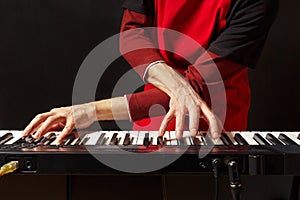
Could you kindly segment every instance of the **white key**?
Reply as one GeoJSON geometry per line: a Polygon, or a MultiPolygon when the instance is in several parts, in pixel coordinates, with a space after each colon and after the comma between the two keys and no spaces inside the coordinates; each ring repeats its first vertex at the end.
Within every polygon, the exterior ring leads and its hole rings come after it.
{"type": "Polygon", "coordinates": [[[198,136],[194,136],[202,143],[199,145],[206,145],[206,141],[204,137],[200,135],[196,135],[198,136]]]}
{"type": "Polygon", "coordinates": [[[229,138],[231,142],[235,145],[237,145],[239,144],[235,141],[234,136],[236,133],[240,133],[238,132],[225,132],[229,138]]]}
{"type": "Polygon", "coordinates": [[[183,134],[183,138],[186,142],[187,145],[193,145],[193,140],[192,142],[191,136],[189,131],[184,131],[183,134]]]}
{"type": "MultiPolygon", "coordinates": [[[[56,138],[62,133],[60,132],[50,132],[53,133],[55,133],[56,137],[56,138]]],[[[50,145],[57,145],[55,143],[55,139],[50,145]]],[[[49,134],[50,134],[50,133],[49,133],[49,134]]]]}
{"type": "Polygon", "coordinates": [[[233,132],[226,132],[226,133],[234,145],[238,145],[238,143],[234,138],[235,134],[239,133],[241,132],[235,131],[233,132]]]}
{"type": "Polygon", "coordinates": [[[12,144],[22,137],[22,131],[8,131],[5,133],[11,132],[13,134],[13,138],[4,144],[8,145],[11,144],[12,144]]]}
{"type": "Polygon", "coordinates": [[[200,141],[202,142],[202,140],[203,138],[205,143],[205,144],[209,144],[212,143],[214,145],[224,145],[221,139],[220,138],[218,139],[214,139],[212,138],[208,135],[206,135],[206,136],[202,138],[202,139],[200,138],[198,139],[201,139],[200,141]],[[211,141],[208,141],[209,140],[211,141]]]}
{"type": "Polygon", "coordinates": [[[128,132],[126,131],[119,131],[118,138],[118,142],[119,140],[118,145],[123,145],[125,138],[125,137],[128,132]]]}
{"type": "Polygon", "coordinates": [[[240,134],[246,141],[249,145],[260,145],[253,139],[254,133],[258,133],[260,132],[256,132],[242,131],[244,132],[240,132],[240,134]]]}
{"type": "Polygon", "coordinates": [[[80,140],[80,137],[76,138],[75,141],[74,139],[70,145],[73,146],[77,143],[78,140],[80,140]]]}
{"type": "Polygon", "coordinates": [[[143,145],[144,138],[146,133],[148,132],[146,131],[139,131],[138,137],[137,140],[137,145],[143,145]]]}
{"type": "Polygon", "coordinates": [[[221,139],[213,140],[215,139],[210,138],[214,143],[216,145],[224,145],[224,144],[221,139]]]}
{"type": "Polygon", "coordinates": [[[4,135],[9,132],[11,131],[1,130],[0,133],[0,137],[4,135]]]}
{"type": "Polygon", "coordinates": [[[171,141],[170,145],[178,145],[178,141],[176,137],[176,132],[175,131],[171,131],[169,132],[171,141]]]}
{"type": "Polygon", "coordinates": [[[168,140],[170,140],[170,135],[169,131],[166,131],[163,137],[165,140],[166,138],[167,141],[165,145],[171,145],[171,142],[169,141],[168,140]]]}
{"type": "Polygon", "coordinates": [[[299,145],[300,145],[300,140],[297,138],[299,134],[299,132],[282,132],[285,134],[291,139],[299,145]]]}
{"type": "Polygon", "coordinates": [[[269,145],[273,145],[266,139],[266,135],[269,133],[272,133],[270,132],[261,132],[253,131],[252,134],[253,134],[252,137],[257,133],[263,137],[267,142],[269,145]]]}
{"type": "MultiPolygon", "coordinates": [[[[16,131],[2,130],[0,132],[0,137],[3,136],[8,133],[12,133],[13,135],[14,138],[15,136],[14,137],[14,132],[16,132],[16,131]]],[[[7,141],[6,144],[8,143],[7,141]]],[[[11,140],[12,140],[12,139],[11,138],[11,140]]]]}
{"type": "Polygon", "coordinates": [[[94,133],[90,133],[85,136],[90,137],[90,139],[84,144],[87,145],[96,145],[96,144],[98,140],[101,135],[101,132],[92,132],[94,133]]]}
{"type": "MultiPolygon", "coordinates": [[[[274,136],[284,145],[285,145],[285,143],[281,141],[278,137],[280,136],[278,135],[284,132],[279,132],[275,131],[277,132],[273,131],[275,132],[268,132],[266,133],[270,133],[274,136]]],[[[265,139],[269,142],[266,138],[265,139]]]]}
{"type": "Polygon", "coordinates": [[[157,145],[158,131],[149,131],[149,138],[151,139],[152,137],[152,145],[157,145]]]}
{"type": "Polygon", "coordinates": [[[204,136],[200,135],[202,136],[197,136],[201,143],[200,145],[208,145],[206,141],[204,136]]]}
{"type": "Polygon", "coordinates": [[[132,145],[137,145],[137,140],[139,133],[138,131],[132,131],[128,132],[130,133],[130,138],[134,138],[133,139],[132,145]]]}
{"type": "Polygon", "coordinates": [[[110,142],[112,138],[115,133],[118,133],[118,131],[109,131],[106,135],[107,138],[108,136],[108,139],[106,143],[106,145],[110,145],[110,142]]]}
{"type": "MultiPolygon", "coordinates": [[[[99,137],[101,137],[102,134],[104,134],[104,136],[101,141],[96,141],[98,142],[98,145],[106,145],[108,141],[108,140],[105,139],[109,136],[108,135],[109,131],[100,131],[101,133],[99,137]]],[[[99,140],[99,138],[97,139],[99,140]]]]}
{"type": "Polygon", "coordinates": [[[80,142],[79,145],[84,145],[88,143],[90,139],[90,138],[89,134],[85,134],[87,135],[84,135],[83,139],[82,137],[80,142]]]}

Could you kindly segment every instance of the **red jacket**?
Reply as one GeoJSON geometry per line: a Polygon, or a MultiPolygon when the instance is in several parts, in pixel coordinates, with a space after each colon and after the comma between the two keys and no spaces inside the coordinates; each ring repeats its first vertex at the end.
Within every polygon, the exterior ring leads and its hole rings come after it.
{"type": "MultiPolygon", "coordinates": [[[[276,12],[276,0],[246,0],[242,1],[236,0],[193,1],[187,0],[127,0],[124,4],[124,14],[121,29],[122,34],[120,40],[121,52],[123,53],[142,44],[144,48],[131,51],[123,55],[142,78],[148,65],[156,60],[162,60],[182,74],[195,90],[210,106],[212,101],[215,103],[214,111],[221,119],[225,117],[224,126],[225,130],[245,130],[247,126],[247,120],[250,103],[250,92],[247,75],[248,67],[254,68],[257,61],[276,12]],[[226,94],[226,102],[218,90],[219,81],[214,78],[214,66],[217,66],[224,83],[226,94]],[[171,36],[163,29],[170,29],[180,33],[196,42],[199,46],[193,44],[190,40],[180,36],[171,36]],[[150,33],[145,29],[135,29],[145,27],[157,27],[162,29],[154,33],[150,33]],[[209,94],[208,87],[214,88],[214,92],[209,94]],[[211,56],[205,56],[204,50],[211,56]],[[125,32],[132,29],[134,33],[125,32]],[[163,50],[170,49],[173,53],[163,50]]],[[[144,92],[127,95],[131,117],[134,122],[133,130],[158,130],[165,113],[159,112],[151,112],[158,117],[149,118],[149,109],[154,105],[159,104],[168,110],[169,96],[148,83],[144,92]]],[[[175,120],[169,125],[168,130],[175,130],[175,120]]],[[[200,121],[200,129],[207,130],[205,123],[200,121]]]]}

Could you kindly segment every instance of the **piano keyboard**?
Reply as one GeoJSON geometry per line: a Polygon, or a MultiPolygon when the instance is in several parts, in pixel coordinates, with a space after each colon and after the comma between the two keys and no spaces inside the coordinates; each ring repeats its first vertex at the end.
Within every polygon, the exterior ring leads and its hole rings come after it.
{"type": "MultiPolygon", "coordinates": [[[[174,131],[166,132],[163,137],[158,137],[158,131],[99,131],[97,132],[92,132],[84,134],[81,138],[73,134],[65,138],[60,147],[74,147],[82,145],[89,146],[134,146],[155,146],[159,145],[172,146],[186,145],[190,146],[217,145],[231,146],[250,145],[300,145],[300,132],[240,132],[236,131],[223,133],[220,139],[215,141],[205,134],[201,132],[195,137],[191,137],[188,131],[184,131],[182,139],[177,139],[174,131]]],[[[55,146],[54,141],[61,132],[52,132],[47,134],[38,140],[35,139],[30,136],[23,138],[21,137],[22,131],[6,131],[2,130],[0,133],[0,149],[11,148],[33,148],[37,146],[55,146]]]]}
{"type": "MultiPolygon", "coordinates": [[[[95,157],[99,156],[102,158],[121,160],[127,152],[142,153],[157,152],[154,154],[146,154],[150,161],[156,158],[166,158],[175,154],[180,154],[181,156],[171,164],[155,172],[156,173],[212,173],[212,159],[217,158],[221,158],[224,163],[232,159],[236,160],[240,163],[241,173],[250,175],[271,174],[277,174],[300,175],[300,132],[273,132],[247,131],[243,132],[237,131],[223,133],[220,139],[216,141],[212,140],[206,133],[200,132],[196,137],[191,137],[188,131],[184,132],[182,139],[176,139],[174,131],[167,132],[163,137],[158,137],[158,131],[104,131],[75,133],[70,135],[65,138],[61,145],[57,146],[53,143],[61,132],[52,132],[48,133],[41,138],[37,140],[30,136],[23,138],[21,137],[22,131],[18,131],[0,130],[0,165],[13,160],[19,160],[20,167],[17,173],[60,174],[102,174],[121,173],[99,162],[95,157]]],[[[221,171],[226,172],[228,168],[224,165],[221,171]]]]}

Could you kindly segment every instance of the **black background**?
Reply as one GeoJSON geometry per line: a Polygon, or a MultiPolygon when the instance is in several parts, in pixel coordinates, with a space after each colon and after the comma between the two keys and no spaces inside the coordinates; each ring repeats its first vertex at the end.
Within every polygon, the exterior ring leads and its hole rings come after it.
{"type": "MultiPolygon", "coordinates": [[[[121,0],[0,0],[0,129],[23,129],[30,120],[38,113],[47,111],[54,107],[71,105],[73,84],[79,67],[89,52],[102,41],[119,32],[120,21],[122,15],[121,0]]],[[[249,72],[252,95],[252,103],[249,118],[249,130],[300,130],[300,94],[298,89],[300,76],[299,62],[300,56],[299,48],[300,44],[299,36],[300,0],[282,0],[277,19],[270,33],[257,69],[249,72]]],[[[100,195],[114,199],[117,190],[124,200],[136,196],[136,191],[144,191],[143,199],[159,199],[161,194],[152,191],[160,191],[160,177],[144,177],[140,176],[112,177],[74,176],[71,182],[72,189],[72,198],[79,199],[100,195]],[[128,194],[127,198],[122,194],[128,194]]],[[[1,179],[1,194],[2,198],[18,199],[22,198],[39,199],[42,195],[43,199],[65,199],[67,188],[65,176],[8,176],[1,179]]],[[[287,195],[290,185],[283,182],[290,177],[269,177],[265,180],[258,177],[247,177],[243,182],[248,199],[267,199],[268,194],[279,200],[281,195],[287,195]]],[[[204,190],[194,194],[207,194],[212,199],[213,193],[209,192],[213,186],[213,179],[198,176],[182,177],[167,177],[169,196],[175,199],[183,199],[182,195],[187,198],[193,191],[204,190]],[[184,190],[184,186],[189,188],[184,190]]],[[[121,57],[110,66],[100,82],[97,95],[98,99],[109,98],[114,84],[122,74],[131,69],[121,57]]],[[[227,189],[227,193],[222,192],[223,197],[230,195],[227,183],[227,177],[222,177],[226,186],[219,187],[223,190],[227,189]]],[[[104,123],[105,127],[112,129],[116,129],[113,123],[104,123]]]]}
{"type": "MultiPolygon", "coordinates": [[[[92,49],[107,38],[119,32],[120,21],[122,16],[121,1],[77,0],[0,0],[0,112],[0,129],[23,129],[30,120],[38,113],[47,111],[54,107],[71,105],[73,84],[78,70],[83,60],[92,49]]],[[[298,81],[300,77],[299,62],[300,55],[299,50],[300,43],[299,39],[300,31],[298,19],[300,18],[299,10],[300,6],[300,0],[285,0],[280,2],[280,10],[276,21],[270,33],[257,69],[250,71],[250,82],[252,90],[252,101],[249,119],[249,130],[300,130],[300,111],[299,107],[300,97],[298,81]]],[[[121,57],[110,66],[99,84],[97,99],[109,98],[114,84],[122,74],[131,69],[121,57]]],[[[111,123],[104,123],[105,127],[112,129],[117,128],[111,123]]]]}

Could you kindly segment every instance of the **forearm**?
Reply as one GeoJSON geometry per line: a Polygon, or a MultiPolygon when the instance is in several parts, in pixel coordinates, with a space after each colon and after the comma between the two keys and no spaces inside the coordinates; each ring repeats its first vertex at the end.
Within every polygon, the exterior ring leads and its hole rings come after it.
{"type": "Polygon", "coordinates": [[[189,83],[185,80],[183,76],[178,73],[177,71],[170,67],[165,63],[159,63],[154,65],[149,69],[147,74],[145,78],[147,82],[148,82],[152,84],[169,95],[174,95],[183,92],[190,92],[194,93],[195,92],[189,83]]]}
{"type": "Polygon", "coordinates": [[[128,107],[126,101],[124,97],[117,97],[115,98],[114,98],[93,102],[95,108],[97,119],[98,121],[113,120],[129,120],[128,107]]]}
{"type": "Polygon", "coordinates": [[[163,60],[163,58],[160,54],[157,44],[154,43],[155,39],[155,35],[153,35],[151,29],[145,27],[153,27],[153,17],[148,15],[139,13],[126,9],[125,8],[121,26],[120,41],[120,51],[122,55],[126,60],[134,69],[140,76],[142,79],[146,69],[149,64],[155,61],[159,60],[163,60]]]}

